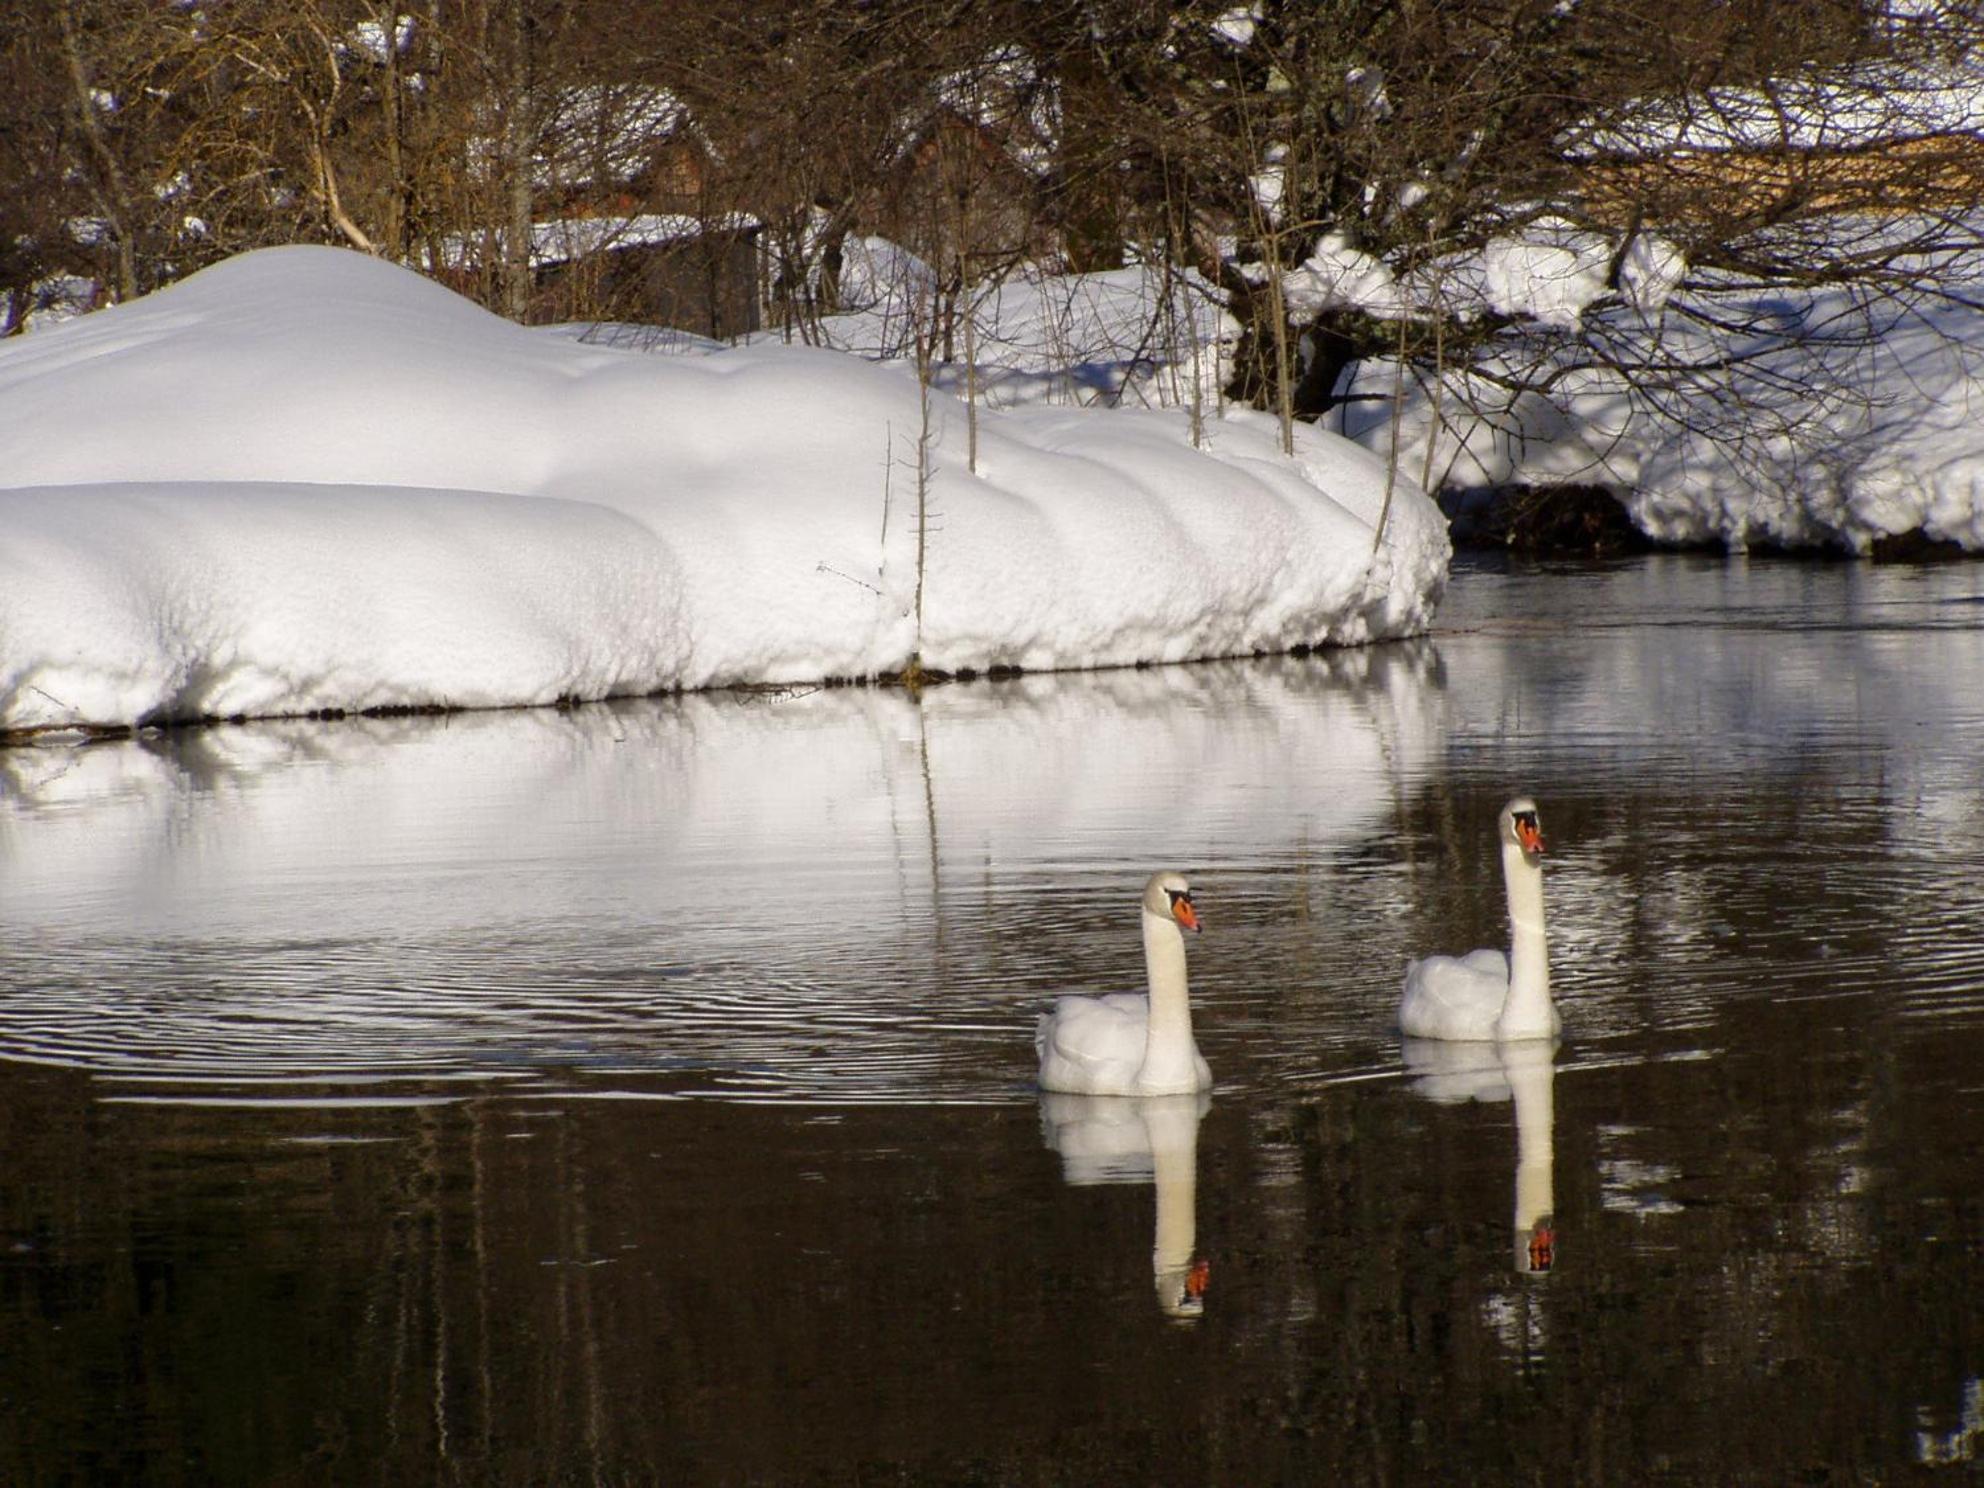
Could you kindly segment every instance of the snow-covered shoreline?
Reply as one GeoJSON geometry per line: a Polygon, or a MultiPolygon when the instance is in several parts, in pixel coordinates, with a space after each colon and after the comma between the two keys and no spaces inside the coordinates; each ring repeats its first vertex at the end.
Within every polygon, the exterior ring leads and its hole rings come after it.
{"type": "Polygon", "coordinates": [[[1594,308],[1583,334],[1669,371],[1635,380],[1601,367],[1501,366],[1503,383],[1451,372],[1436,404],[1426,385],[1405,377],[1396,434],[1391,426],[1395,365],[1379,359],[1355,367],[1331,427],[1371,449],[1397,449],[1402,467],[1446,493],[1581,485],[1613,492],[1636,529],[1655,545],[1866,556],[1898,538],[1984,554],[1984,316],[1972,271],[1952,269],[1933,294],[1926,286],[1885,295],[1838,287],[1757,289],[1689,287],[1692,300],[1648,312],[1629,306],[1594,308]],[[1509,389],[1549,383],[1551,394],[1509,389]]]}
{"type": "Polygon", "coordinates": [[[1424,631],[1443,587],[1450,547],[1438,508],[1406,480],[1394,484],[1381,542],[1374,539],[1388,488],[1382,460],[1339,437],[1303,428],[1291,461],[1270,418],[1238,410],[1206,424],[1201,449],[1183,412],[1035,407],[978,413],[974,461],[965,405],[894,368],[823,350],[760,345],[703,356],[656,356],[584,345],[514,327],[408,271],[344,250],[297,247],[244,255],[144,299],[0,347],[0,732],[372,710],[526,705],[738,684],[876,677],[916,662],[938,672],[1088,668],[1367,642],[1424,631]],[[927,469],[918,621],[918,445],[927,469]]]}

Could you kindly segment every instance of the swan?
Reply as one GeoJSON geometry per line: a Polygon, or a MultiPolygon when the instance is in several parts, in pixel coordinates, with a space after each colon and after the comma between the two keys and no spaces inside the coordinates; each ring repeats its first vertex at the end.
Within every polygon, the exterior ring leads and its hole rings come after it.
{"type": "Polygon", "coordinates": [[[1409,964],[1398,1017],[1400,1030],[1409,1037],[1459,1041],[1516,1040],[1554,1037],[1561,1031],[1561,1019],[1550,997],[1541,858],[1544,846],[1536,804],[1526,796],[1508,801],[1499,815],[1499,832],[1508,909],[1512,930],[1511,954],[1484,948],[1459,958],[1436,954],[1409,964]]]}
{"type": "Polygon", "coordinates": [[[1038,1021],[1035,1039],[1041,1089],[1075,1094],[1138,1096],[1188,1094],[1211,1088],[1211,1072],[1193,1041],[1183,929],[1200,931],[1189,882],[1181,873],[1166,871],[1151,875],[1142,894],[1141,919],[1149,994],[1064,995],[1038,1021]]]}

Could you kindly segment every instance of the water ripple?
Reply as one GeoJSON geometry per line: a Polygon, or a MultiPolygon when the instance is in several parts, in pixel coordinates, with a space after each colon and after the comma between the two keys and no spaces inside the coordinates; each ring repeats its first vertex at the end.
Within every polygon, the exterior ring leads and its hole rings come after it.
{"type": "Polygon", "coordinates": [[[830,689],[771,708],[708,696],[539,715],[353,725],[283,724],[0,759],[0,1058],[87,1070],[119,1098],[442,1099],[483,1084],[669,1099],[974,1102],[1030,1099],[1034,1013],[1056,992],[1130,990],[1142,984],[1133,894],[1150,867],[1188,867],[1208,916],[1191,956],[1199,1036],[1224,1098],[1396,1077],[1398,981],[1410,957],[1503,942],[1507,925],[1487,823],[1516,785],[1541,796],[1549,829],[1553,978],[1580,1049],[1733,1048],[1781,1036],[1787,1018],[1941,1032],[1984,1025],[1984,898],[1974,867],[1984,856],[1984,636],[1972,577],[1653,563],[1582,586],[1458,584],[1438,642],[1319,657],[933,690],[919,701],[870,689],[830,689]]]}

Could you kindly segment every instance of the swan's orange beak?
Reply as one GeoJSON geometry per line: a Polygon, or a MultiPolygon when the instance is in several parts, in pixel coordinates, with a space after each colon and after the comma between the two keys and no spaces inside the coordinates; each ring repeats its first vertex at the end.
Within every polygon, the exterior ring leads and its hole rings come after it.
{"type": "Polygon", "coordinates": [[[1545,850],[1544,840],[1538,825],[1532,817],[1522,816],[1515,819],[1514,828],[1520,844],[1525,852],[1532,856],[1542,855],[1545,850]]]}
{"type": "Polygon", "coordinates": [[[1209,1285],[1211,1270],[1209,1260],[1204,1258],[1196,1258],[1192,1263],[1187,1273],[1185,1287],[1186,1296],[1193,1299],[1203,1299],[1209,1285]]]}
{"type": "Polygon", "coordinates": [[[1175,919],[1186,928],[1196,933],[1200,932],[1201,925],[1192,901],[1187,895],[1175,895],[1172,900],[1172,912],[1175,919]]]}

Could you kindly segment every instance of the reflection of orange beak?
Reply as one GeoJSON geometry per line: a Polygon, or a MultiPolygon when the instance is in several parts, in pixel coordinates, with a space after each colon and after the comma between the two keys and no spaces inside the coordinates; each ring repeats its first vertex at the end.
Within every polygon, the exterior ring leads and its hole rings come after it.
{"type": "Polygon", "coordinates": [[[1187,1273],[1185,1284],[1185,1292],[1188,1297],[1195,1299],[1202,1299],[1209,1285],[1210,1273],[1210,1262],[1203,1257],[1194,1260],[1187,1273]]]}
{"type": "Polygon", "coordinates": [[[1172,911],[1175,919],[1182,925],[1196,933],[1201,929],[1200,922],[1190,898],[1180,897],[1173,901],[1172,911]]]}
{"type": "Polygon", "coordinates": [[[1528,1247],[1529,1264],[1531,1272],[1549,1272],[1554,1264],[1554,1229],[1543,1223],[1538,1223],[1529,1240],[1528,1247]]]}
{"type": "Polygon", "coordinates": [[[1516,834],[1525,852],[1533,856],[1542,855],[1545,850],[1544,840],[1539,829],[1531,823],[1524,821],[1516,821],[1515,826],[1516,834]]]}

